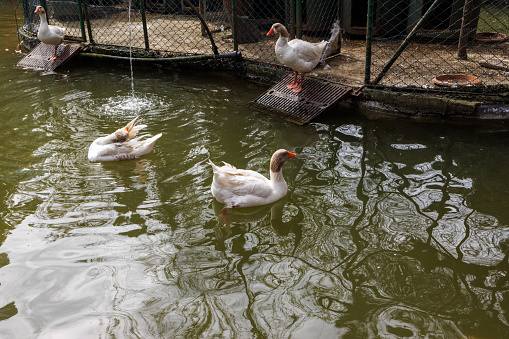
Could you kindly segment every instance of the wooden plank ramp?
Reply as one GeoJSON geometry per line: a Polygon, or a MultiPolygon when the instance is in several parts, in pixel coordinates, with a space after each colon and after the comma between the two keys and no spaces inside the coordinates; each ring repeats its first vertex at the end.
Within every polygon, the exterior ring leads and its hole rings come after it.
{"type": "Polygon", "coordinates": [[[60,44],[57,50],[57,57],[54,61],[49,59],[54,53],[54,46],[41,43],[39,43],[34,49],[17,63],[16,66],[27,68],[39,69],[53,71],[68,61],[78,53],[83,47],[79,45],[69,44],[60,44]]]}
{"type": "Polygon", "coordinates": [[[288,74],[280,81],[256,99],[245,106],[247,107],[300,125],[304,125],[351,94],[356,95],[351,87],[321,79],[310,77],[305,77],[301,93],[294,93],[285,86],[293,82],[294,74],[288,74]]]}

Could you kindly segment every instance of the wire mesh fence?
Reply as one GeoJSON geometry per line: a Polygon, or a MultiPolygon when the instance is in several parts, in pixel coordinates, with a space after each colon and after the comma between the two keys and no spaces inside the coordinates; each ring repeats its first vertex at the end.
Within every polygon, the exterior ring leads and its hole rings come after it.
{"type": "Polygon", "coordinates": [[[338,19],[346,38],[341,45],[341,53],[331,60],[327,76],[337,76],[359,85],[365,84],[369,87],[381,87],[393,90],[448,93],[481,91],[488,96],[488,100],[500,100],[500,96],[490,99],[489,95],[506,91],[509,84],[509,59],[507,55],[509,43],[509,0],[367,0],[363,1],[343,0],[151,0],[66,0],[60,1],[20,0],[25,18],[23,31],[33,38],[38,30],[39,16],[33,13],[36,5],[46,6],[50,24],[65,27],[68,39],[85,42],[90,50],[126,56],[131,48],[137,57],[166,58],[186,56],[225,55],[238,50],[249,66],[264,72],[285,69],[276,59],[274,48],[277,36],[265,36],[273,23],[279,22],[287,27],[291,37],[316,42],[328,38],[332,24],[338,19]]]}
{"type": "Polygon", "coordinates": [[[77,40],[83,40],[93,44],[116,47],[131,47],[151,51],[166,52],[166,55],[195,55],[212,54],[212,41],[217,47],[219,53],[228,53],[238,49],[246,59],[257,60],[265,62],[276,62],[274,54],[274,38],[269,39],[265,36],[273,23],[280,22],[288,26],[293,36],[302,36],[304,30],[315,36],[328,31],[338,12],[336,1],[309,1],[309,6],[302,8],[298,7],[295,0],[275,1],[226,0],[76,0],[56,1],[22,0],[25,17],[24,30],[36,34],[40,18],[32,12],[39,3],[47,8],[50,24],[66,27],[67,37],[77,40]],[[329,13],[327,22],[320,17],[323,12],[329,13]],[[294,17],[303,17],[304,22],[300,22],[294,17]],[[199,15],[204,20],[205,25],[200,21],[199,15]]]}
{"type": "Polygon", "coordinates": [[[368,40],[371,44],[371,69],[368,77],[370,84],[399,89],[430,90],[443,92],[468,91],[499,92],[507,90],[509,83],[509,60],[507,60],[509,31],[509,2],[498,0],[483,1],[479,0],[418,0],[412,1],[393,0],[389,1],[369,1],[370,19],[372,30],[368,40]]]}

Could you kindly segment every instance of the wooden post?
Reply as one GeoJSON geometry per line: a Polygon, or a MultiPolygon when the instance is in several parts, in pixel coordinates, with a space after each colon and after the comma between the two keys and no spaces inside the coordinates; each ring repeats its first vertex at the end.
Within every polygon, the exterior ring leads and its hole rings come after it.
{"type": "Polygon", "coordinates": [[[364,83],[369,85],[371,74],[371,67],[372,45],[372,34],[373,30],[372,28],[374,21],[373,21],[375,1],[373,0],[368,0],[367,22],[366,27],[366,55],[365,62],[366,60],[365,69],[365,78],[364,83]]]}
{"type": "MultiPolygon", "coordinates": [[[[206,9],[207,3],[206,5],[206,0],[199,0],[199,11],[203,18],[206,20],[206,9]]],[[[203,37],[207,37],[207,34],[205,26],[201,22],[201,34],[203,37]]]]}
{"type": "Polygon", "coordinates": [[[462,60],[467,60],[468,57],[467,52],[468,38],[471,32],[471,21],[472,14],[474,7],[474,0],[465,0],[465,3],[463,9],[462,26],[461,24],[460,36],[458,44],[458,50],[457,57],[462,60]]]}

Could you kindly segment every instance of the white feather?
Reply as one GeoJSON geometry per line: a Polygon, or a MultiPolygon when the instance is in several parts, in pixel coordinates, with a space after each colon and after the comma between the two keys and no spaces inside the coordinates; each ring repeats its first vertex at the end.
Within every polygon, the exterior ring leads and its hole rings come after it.
{"type": "Polygon", "coordinates": [[[213,180],[211,190],[213,197],[219,202],[226,205],[229,208],[258,206],[268,204],[276,201],[283,197],[287,194],[287,185],[282,175],[282,164],[287,160],[296,155],[285,150],[278,150],[273,155],[271,161],[271,168],[273,168],[273,162],[279,162],[281,166],[278,172],[270,171],[270,179],[254,171],[250,170],[238,169],[227,163],[220,167],[209,160],[213,170],[213,180]]]}
{"type": "Polygon", "coordinates": [[[126,126],[107,136],[98,138],[89,146],[88,157],[89,161],[94,162],[119,161],[124,160],[134,159],[151,152],[156,142],[162,135],[161,133],[153,137],[143,140],[143,137],[131,139],[143,128],[147,125],[139,125],[137,126],[134,124],[137,118],[135,118],[126,126]]]}

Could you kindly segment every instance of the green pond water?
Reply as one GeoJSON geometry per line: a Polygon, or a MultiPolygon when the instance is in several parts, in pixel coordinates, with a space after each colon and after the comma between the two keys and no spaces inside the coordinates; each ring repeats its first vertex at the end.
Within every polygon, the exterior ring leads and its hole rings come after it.
{"type": "Polygon", "coordinates": [[[302,127],[249,110],[243,106],[268,88],[219,74],[134,69],[135,99],[131,95],[130,68],[74,60],[54,74],[12,67],[23,56],[14,51],[18,41],[11,1],[0,1],[0,338],[509,338],[509,281],[508,277],[509,219],[509,133],[483,124],[452,125],[366,118],[365,113],[341,106],[302,127]],[[282,169],[290,190],[282,201],[260,208],[229,210],[226,218],[219,217],[222,206],[213,201],[210,191],[212,172],[207,160],[224,161],[268,175],[270,155],[280,147],[298,153],[282,169]],[[92,141],[126,124],[138,114],[148,127],[141,134],[163,133],[152,152],[138,160],[98,164],[87,161],[87,150],[92,141]]]}

